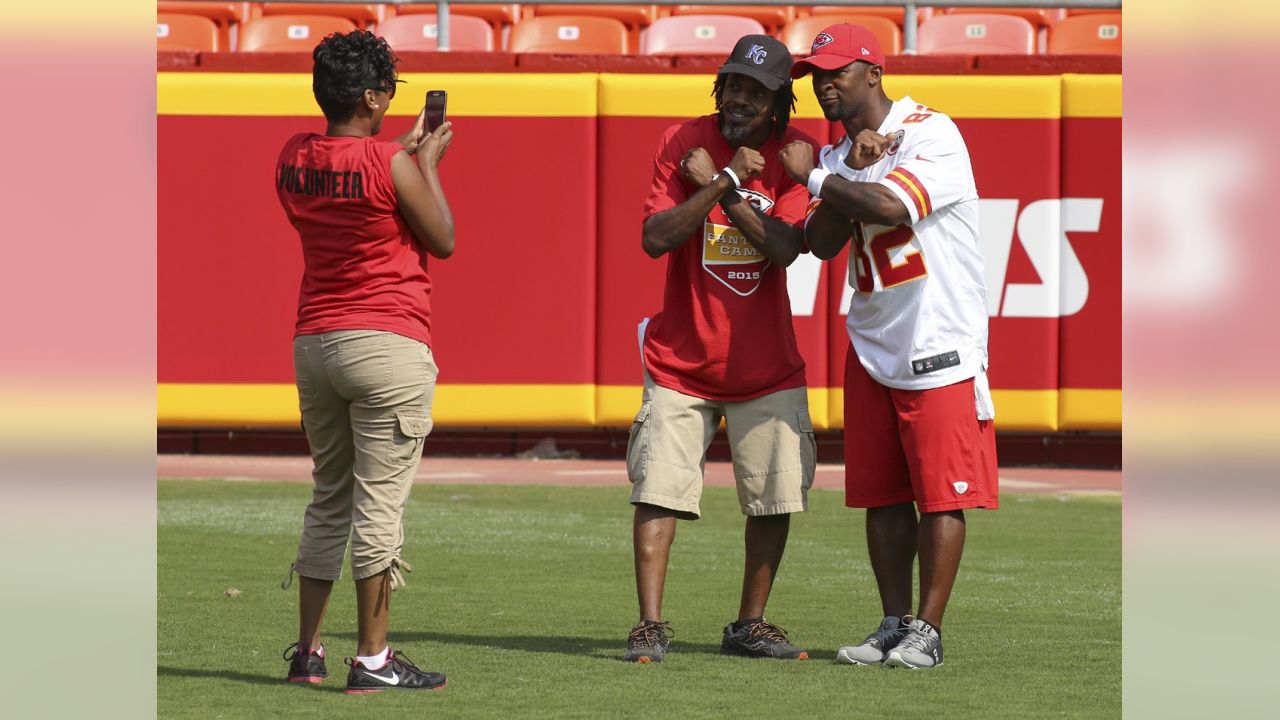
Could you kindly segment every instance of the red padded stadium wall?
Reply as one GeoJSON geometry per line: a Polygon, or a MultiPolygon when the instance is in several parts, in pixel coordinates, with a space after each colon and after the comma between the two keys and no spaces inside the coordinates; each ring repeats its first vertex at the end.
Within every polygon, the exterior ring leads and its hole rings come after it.
{"type": "MultiPolygon", "coordinates": [[[[639,399],[635,323],[658,310],[666,262],[649,259],[639,248],[640,213],[659,134],[670,124],[712,110],[709,75],[459,73],[410,75],[400,97],[414,97],[428,86],[449,87],[457,138],[442,169],[458,225],[458,253],[434,265],[433,330],[442,372],[436,415],[441,426],[614,427],[627,425],[639,399]]],[[[1101,76],[899,76],[886,81],[891,97],[906,94],[954,116],[969,146],[982,205],[982,235],[990,291],[992,378],[1002,430],[1112,429],[1120,427],[1119,75],[1101,76]],[[1096,229],[1087,222],[1100,207],[1096,229]]],[[[304,74],[182,72],[159,74],[158,158],[159,202],[159,421],[166,426],[297,427],[289,345],[302,263],[296,237],[276,203],[273,184],[275,154],[290,133],[322,127],[304,74]]],[[[841,386],[847,339],[843,328],[844,255],[823,265],[807,257],[788,271],[797,335],[806,358],[815,426],[842,427],[841,386]]],[[[800,84],[796,124],[822,143],[837,139],[841,131],[822,120],[807,86],[800,84]]],[[[386,120],[385,137],[407,129],[415,103],[405,100],[386,120]]]]}

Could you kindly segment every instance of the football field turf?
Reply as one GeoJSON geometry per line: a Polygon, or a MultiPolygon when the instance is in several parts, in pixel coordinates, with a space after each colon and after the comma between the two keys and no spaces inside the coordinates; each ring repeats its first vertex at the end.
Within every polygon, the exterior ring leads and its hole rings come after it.
{"type": "Polygon", "coordinates": [[[861,511],[844,509],[840,492],[814,490],[809,512],[797,515],[767,615],[814,657],[808,663],[727,658],[717,654],[722,627],[735,618],[741,579],[743,521],[732,489],[707,487],[700,521],[679,523],[663,608],[676,633],[665,663],[643,666],[618,661],[636,617],[627,487],[416,485],[405,515],[407,543],[402,557],[416,569],[392,603],[390,643],[425,669],[448,673],[448,687],[437,693],[394,691],[365,696],[342,695],[347,668],[340,659],[355,652],[354,591],[347,572],[335,585],[325,629],[330,677],[322,686],[287,685],[281,651],[297,638],[297,586],[283,592],[279,585],[293,558],[309,484],[160,480],[158,491],[158,717],[259,718],[433,717],[865,717],[944,718],[1119,717],[1121,704],[1121,503],[1117,496],[1005,494],[998,512],[969,511],[967,548],[944,625],[945,665],[927,672],[836,665],[836,648],[860,641],[881,619],[866,553],[861,511]]]}

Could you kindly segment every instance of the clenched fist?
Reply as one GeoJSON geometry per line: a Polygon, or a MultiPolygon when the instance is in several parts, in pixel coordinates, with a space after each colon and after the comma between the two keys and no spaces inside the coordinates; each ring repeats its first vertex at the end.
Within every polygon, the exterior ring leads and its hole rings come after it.
{"type": "Polygon", "coordinates": [[[682,159],[680,164],[686,178],[695,186],[699,188],[703,187],[710,183],[712,178],[717,172],[709,154],[705,149],[700,147],[691,149],[682,159]]]}
{"type": "Polygon", "coordinates": [[[747,147],[739,147],[728,167],[734,172],[742,183],[746,182],[749,177],[761,174],[765,164],[764,158],[757,150],[747,147]]]}
{"type": "Polygon", "coordinates": [[[813,148],[809,143],[801,140],[793,140],[781,149],[779,157],[787,173],[797,182],[806,185],[810,172],[815,168],[813,148]]]}
{"type": "Polygon", "coordinates": [[[860,170],[875,164],[881,159],[894,140],[893,136],[881,134],[865,128],[854,138],[853,146],[844,163],[852,169],[860,170]]]}

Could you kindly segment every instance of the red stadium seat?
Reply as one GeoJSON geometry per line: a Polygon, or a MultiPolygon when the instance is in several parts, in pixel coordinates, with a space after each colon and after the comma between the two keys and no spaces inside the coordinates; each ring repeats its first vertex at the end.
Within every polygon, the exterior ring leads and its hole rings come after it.
{"type": "Polygon", "coordinates": [[[168,50],[215,51],[219,50],[219,28],[213,20],[202,16],[161,13],[157,13],[157,50],[168,50]]]}
{"type": "Polygon", "coordinates": [[[585,5],[539,4],[523,6],[525,17],[544,17],[569,15],[580,16],[609,17],[620,21],[627,26],[629,34],[628,48],[633,49],[639,47],[640,31],[659,17],[659,5],[585,5]]]}
{"type": "MultiPolygon", "coordinates": [[[[856,14],[866,16],[877,16],[889,19],[901,28],[905,20],[905,9],[900,6],[814,6],[807,8],[801,7],[797,8],[798,14],[803,17],[807,16],[856,14]]],[[[917,22],[921,23],[932,17],[934,12],[933,8],[923,7],[917,9],[917,22]]]]}
{"type": "Polygon", "coordinates": [[[605,17],[619,20],[633,30],[650,25],[659,15],[658,5],[575,5],[553,4],[524,5],[529,17],[565,16],[563,15],[605,17]]]}
{"type": "Polygon", "coordinates": [[[510,38],[510,51],[514,53],[612,54],[625,54],[628,50],[628,30],[618,19],[583,16],[553,16],[521,20],[512,27],[510,38]]]}
{"type": "Polygon", "coordinates": [[[251,2],[187,2],[172,0],[158,0],[157,7],[157,13],[170,14],[199,15],[210,19],[219,24],[234,23],[242,23],[251,19],[251,2]]]}
{"type": "MultiPolygon", "coordinates": [[[[389,18],[377,24],[373,31],[378,35],[384,37],[395,51],[437,51],[437,15],[413,14],[389,18]]],[[[466,16],[451,16],[449,20],[450,30],[450,49],[465,51],[493,51],[496,47],[493,28],[481,18],[466,16]]]]}
{"type": "Polygon", "coordinates": [[[385,5],[372,3],[274,3],[262,3],[260,17],[266,17],[280,15],[310,15],[315,16],[326,15],[344,18],[351,21],[359,28],[364,28],[385,18],[385,5]]]}
{"type": "Polygon", "coordinates": [[[1036,45],[1036,30],[1026,19],[1005,15],[961,14],[943,14],[935,17],[920,26],[918,38],[918,53],[923,54],[1034,54],[1036,45]]]}
{"type": "Polygon", "coordinates": [[[1048,53],[1053,54],[1091,54],[1122,55],[1122,13],[1111,13],[1109,14],[1093,14],[1072,16],[1050,29],[1048,43],[1048,53]]]}
{"type": "MultiPolygon", "coordinates": [[[[497,31],[512,25],[520,19],[519,6],[515,4],[450,4],[450,15],[468,16],[481,18],[487,22],[497,31]]],[[[416,14],[436,14],[437,10],[436,3],[432,2],[396,6],[396,16],[416,14]]]]}
{"type": "Polygon", "coordinates": [[[764,34],[764,27],[754,19],[722,15],[688,15],[660,18],[642,33],[640,53],[646,55],[727,55],[741,36],[751,34],[764,34]]]}
{"type": "Polygon", "coordinates": [[[903,33],[894,22],[885,17],[856,15],[832,15],[816,15],[793,20],[784,29],[780,38],[794,56],[799,57],[809,55],[814,39],[821,30],[831,25],[841,23],[850,23],[862,26],[870,30],[879,42],[885,55],[896,55],[902,52],[903,33]]]}
{"type": "Polygon", "coordinates": [[[356,29],[355,24],[349,20],[332,16],[278,15],[256,19],[245,24],[240,32],[239,50],[246,52],[302,52],[311,53],[317,44],[326,36],[335,32],[345,33],[356,29]]]}
{"type": "Polygon", "coordinates": [[[945,14],[985,14],[1008,15],[1019,17],[1026,20],[1038,29],[1049,27],[1066,18],[1066,13],[1065,9],[992,7],[976,7],[972,8],[949,8],[945,10],[945,14]]]}
{"type": "Polygon", "coordinates": [[[251,2],[184,2],[172,0],[159,0],[157,6],[157,14],[171,14],[196,15],[208,18],[219,27],[219,50],[229,50],[233,48],[233,28],[251,19],[251,2]]]}
{"type": "Polygon", "coordinates": [[[753,19],[760,23],[769,34],[774,34],[797,14],[792,6],[738,5],[678,5],[671,8],[671,16],[704,15],[726,15],[753,19]]]}

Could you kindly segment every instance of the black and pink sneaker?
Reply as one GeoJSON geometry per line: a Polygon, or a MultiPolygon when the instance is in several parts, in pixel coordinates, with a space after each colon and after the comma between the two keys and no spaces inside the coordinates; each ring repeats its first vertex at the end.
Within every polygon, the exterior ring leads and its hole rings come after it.
{"type": "Polygon", "coordinates": [[[323,647],[313,650],[302,651],[298,643],[294,644],[285,649],[283,657],[290,662],[288,677],[288,682],[295,683],[321,683],[328,675],[324,659],[323,647]]]}
{"type": "Polygon", "coordinates": [[[420,669],[399,651],[389,650],[389,660],[382,667],[370,669],[351,657],[344,660],[351,668],[348,678],[345,694],[363,694],[379,692],[390,689],[423,690],[441,690],[447,685],[446,675],[436,672],[427,672],[420,669]]]}

